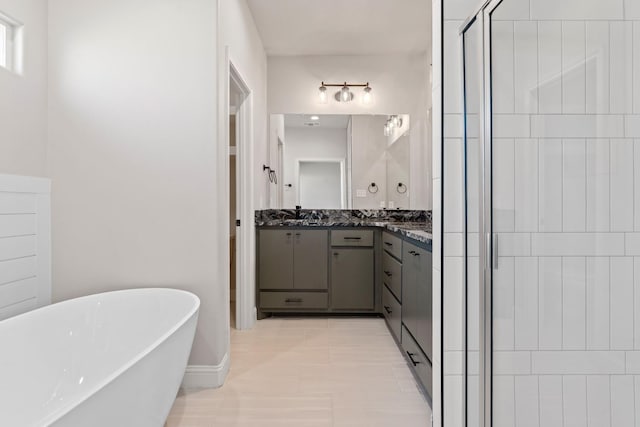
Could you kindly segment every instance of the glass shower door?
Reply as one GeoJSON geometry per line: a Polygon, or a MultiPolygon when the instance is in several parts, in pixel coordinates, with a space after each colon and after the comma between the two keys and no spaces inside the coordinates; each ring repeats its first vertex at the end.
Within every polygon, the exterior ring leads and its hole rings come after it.
{"type": "Polygon", "coordinates": [[[640,422],[640,230],[640,9],[630,6],[636,2],[584,0],[579,7],[568,7],[570,0],[507,0],[487,2],[462,34],[465,45],[466,191],[467,207],[466,300],[466,425],[505,426],[634,426],[640,422]],[[468,47],[475,24],[483,36],[480,66],[468,47]],[[481,78],[483,98],[479,101],[472,98],[470,88],[481,78]],[[481,129],[477,150],[471,133],[474,127],[481,129]],[[474,366],[480,367],[479,386],[473,384],[474,366]],[[476,365],[474,336],[478,330],[479,360],[476,365]],[[477,390],[480,406],[477,410],[472,406],[477,390]],[[479,157],[480,172],[472,170],[479,157]],[[474,196],[481,206],[474,211],[474,196]],[[472,125],[478,116],[482,125],[472,125]],[[478,300],[471,290],[478,289],[478,300]]]}

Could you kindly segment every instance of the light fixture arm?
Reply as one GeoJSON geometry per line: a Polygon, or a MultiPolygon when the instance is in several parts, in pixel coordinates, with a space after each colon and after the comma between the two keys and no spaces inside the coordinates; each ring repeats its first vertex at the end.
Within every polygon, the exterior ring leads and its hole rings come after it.
{"type": "Polygon", "coordinates": [[[346,87],[344,86],[351,87],[369,87],[369,82],[360,84],[361,83],[355,84],[354,82],[354,84],[346,82],[342,83],[327,83],[323,82],[321,82],[321,87],[346,87]]]}

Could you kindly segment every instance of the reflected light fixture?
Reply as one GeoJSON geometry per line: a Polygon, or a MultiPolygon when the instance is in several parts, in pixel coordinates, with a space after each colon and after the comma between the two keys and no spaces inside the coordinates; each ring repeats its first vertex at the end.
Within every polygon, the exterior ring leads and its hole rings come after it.
{"type": "Polygon", "coordinates": [[[334,97],[337,102],[349,102],[353,100],[355,96],[351,89],[354,87],[360,87],[364,88],[361,100],[363,105],[371,105],[373,98],[372,93],[372,89],[368,83],[360,84],[354,84],[346,82],[338,84],[326,83],[322,82],[319,91],[319,99],[321,104],[326,104],[328,100],[327,87],[337,87],[342,88],[337,92],[336,92],[334,97]]]}
{"type": "Polygon", "coordinates": [[[394,129],[398,129],[402,127],[403,123],[403,119],[399,116],[397,115],[393,115],[389,117],[384,127],[384,135],[388,137],[392,136],[394,129]]]}
{"type": "Polygon", "coordinates": [[[317,121],[321,118],[320,117],[316,115],[312,115],[311,117],[310,115],[310,120],[313,121],[317,121]]]}

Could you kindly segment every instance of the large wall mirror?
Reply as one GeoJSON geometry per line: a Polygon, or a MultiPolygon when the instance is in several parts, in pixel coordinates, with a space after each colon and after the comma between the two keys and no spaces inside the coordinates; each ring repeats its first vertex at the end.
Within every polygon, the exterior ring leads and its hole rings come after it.
{"type": "Polygon", "coordinates": [[[292,209],[299,205],[304,209],[409,209],[411,197],[409,131],[411,127],[410,117],[406,114],[382,115],[330,115],[308,114],[274,114],[271,118],[271,158],[278,177],[277,208],[292,209]]]}

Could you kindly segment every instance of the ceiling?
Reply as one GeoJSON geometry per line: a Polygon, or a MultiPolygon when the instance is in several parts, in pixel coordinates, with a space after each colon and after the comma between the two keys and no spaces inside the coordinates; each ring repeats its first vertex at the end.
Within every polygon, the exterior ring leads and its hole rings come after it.
{"type": "Polygon", "coordinates": [[[303,55],[360,55],[410,53],[423,53],[431,42],[431,0],[247,0],[268,56],[303,55]]]}
{"type": "Polygon", "coordinates": [[[319,120],[315,121],[311,120],[310,115],[296,114],[287,114],[285,117],[285,127],[294,128],[310,127],[308,123],[319,123],[318,127],[323,128],[346,129],[351,116],[349,115],[318,115],[319,120]]]}

